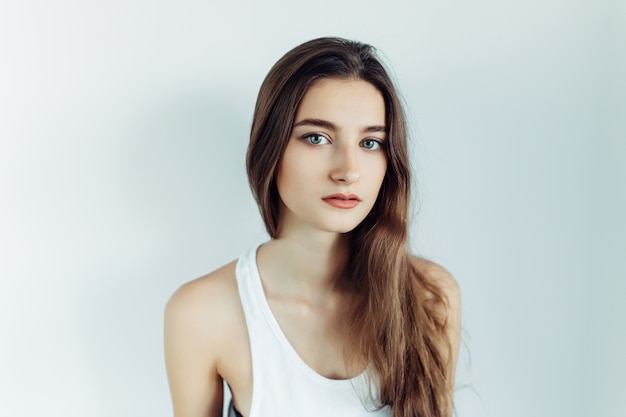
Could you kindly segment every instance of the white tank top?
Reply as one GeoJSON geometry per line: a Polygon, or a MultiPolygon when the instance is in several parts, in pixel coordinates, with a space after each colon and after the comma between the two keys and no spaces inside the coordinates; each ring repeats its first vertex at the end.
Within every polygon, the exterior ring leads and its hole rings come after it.
{"type": "MultiPolygon", "coordinates": [[[[252,366],[252,396],[250,414],[246,417],[357,417],[390,416],[389,406],[377,411],[369,393],[367,381],[365,373],[351,379],[337,380],[327,378],[317,373],[304,362],[286,338],[271,310],[265,296],[257,266],[256,248],[246,252],[239,258],[236,268],[236,275],[240,297],[243,307],[249,335],[252,366]]],[[[234,417],[235,413],[231,402],[228,416],[234,417]]]]}

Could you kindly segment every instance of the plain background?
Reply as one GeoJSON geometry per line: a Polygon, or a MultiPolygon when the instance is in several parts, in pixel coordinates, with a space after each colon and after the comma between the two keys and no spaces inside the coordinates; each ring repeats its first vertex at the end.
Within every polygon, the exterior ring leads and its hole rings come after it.
{"type": "Polygon", "coordinates": [[[461,417],[623,416],[626,387],[626,338],[624,330],[626,283],[626,127],[625,2],[585,0],[378,1],[259,2],[163,1],[5,1],[0,2],[0,407],[2,416],[171,416],[171,408],[162,352],[162,312],[167,299],[178,286],[218,267],[267,238],[245,178],[244,157],[256,93],[270,66],[289,49],[316,36],[339,35],[375,44],[389,62],[407,105],[413,139],[411,150],[418,184],[412,242],[413,250],[446,266],[458,280],[463,296],[464,345],[458,370],[457,413],[461,417]]]}

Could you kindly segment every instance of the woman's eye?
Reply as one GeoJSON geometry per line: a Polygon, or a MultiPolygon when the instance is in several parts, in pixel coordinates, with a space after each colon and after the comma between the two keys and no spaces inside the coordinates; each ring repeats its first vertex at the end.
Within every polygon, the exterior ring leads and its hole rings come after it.
{"type": "Polygon", "coordinates": [[[329,143],[328,139],[324,136],[320,134],[312,134],[305,137],[305,139],[311,144],[315,145],[319,145],[329,143]]]}
{"type": "Polygon", "coordinates": [[[363,147],[369,150],[376,150],[380,148],[381,144],[380,142],[372,139],[366,139],[361,143],[362,147],[363,147]]]}

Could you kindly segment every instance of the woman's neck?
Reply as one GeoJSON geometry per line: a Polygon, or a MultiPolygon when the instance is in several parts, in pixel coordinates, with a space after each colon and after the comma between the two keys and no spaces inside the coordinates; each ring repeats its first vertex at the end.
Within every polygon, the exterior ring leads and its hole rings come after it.
{"type": "Polygon", "coordinates": [[[294,234],[282,235],[259,248],[258,262],[264,281],[290,295],[305,298],[314,303],[327,298],[331,293],[335,292],[335,283],[345,269],[348,257],[348,235],[329,233],[320,233],[314,236],[294,234]]]}

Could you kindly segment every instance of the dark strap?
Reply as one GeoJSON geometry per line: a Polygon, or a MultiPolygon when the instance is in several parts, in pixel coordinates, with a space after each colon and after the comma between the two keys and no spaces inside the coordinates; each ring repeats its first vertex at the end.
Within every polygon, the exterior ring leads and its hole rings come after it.
{"type": "Polygon", "coordinates": [[[234,407],[234,406],[233,404],[232,408],[236,417],[243,417],[241,413],[234,407]]]}

